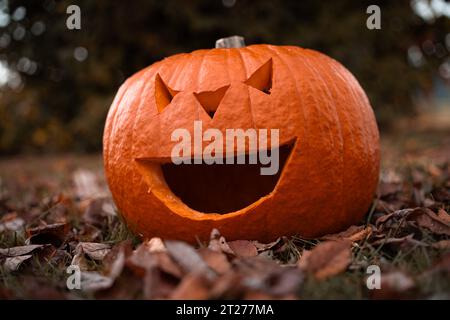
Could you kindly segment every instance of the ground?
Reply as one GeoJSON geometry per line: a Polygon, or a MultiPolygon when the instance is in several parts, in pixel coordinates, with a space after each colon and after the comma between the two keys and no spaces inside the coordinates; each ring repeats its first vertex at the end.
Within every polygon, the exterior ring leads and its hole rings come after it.
{"type": "Polygon", "coordinates": [[[410,121],[406,127],[382,135],[382,171],[377,195],[364,220],[340,234],[328,235],[319,239],[304,239],[300,237],[283,237],[270,244],[263,244],[251,239],[228,241],[221,236],[218,230],[212,230],[210,242],[191,246],[186,243],[155,238],[143,242],[130,233],[113,206],[103,175],[101,155],[89,155],[19,156],[0,160],[0,298],[89,298],[145,298],[184,298],[313,299],[350,298],[393,299],[404,298],[450,299],[450,283],[450,130],[446,126],[412,125],[410,121]],[[376,279],[378,267],[382,277],[376,279]]]}

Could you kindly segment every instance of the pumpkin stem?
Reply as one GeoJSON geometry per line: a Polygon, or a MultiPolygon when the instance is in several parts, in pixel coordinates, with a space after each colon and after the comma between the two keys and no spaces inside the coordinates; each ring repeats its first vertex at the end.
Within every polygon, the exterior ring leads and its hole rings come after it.
{"type": "Polygon", "coordinates": [[[235,35],[229,37],[218,39],[215,44],[215,48],[236,48],[245,47],[245,43],[244,38],[240,36],[235,35]]]}

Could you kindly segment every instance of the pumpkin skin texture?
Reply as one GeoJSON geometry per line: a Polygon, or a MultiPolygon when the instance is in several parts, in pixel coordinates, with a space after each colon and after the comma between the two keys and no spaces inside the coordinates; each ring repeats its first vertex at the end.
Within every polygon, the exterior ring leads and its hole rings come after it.
{"type": "MultiPolygon", "coordinates": [[[[143,238],[160,237],[194,242],[208,239],[212,229],[216,228],[228,239],[253,239],[261,241],[271,241],[282,235],[298,235],[309,238],[340,231],[360,221],[370,206],[378,182],[379,166],[379,135],[373,111],[365,93],[351,73],[332,58],[315,51],[292,46],[276,46],[260,44],[239,48],[226,48],[202,50],[172,56],[145,68],[128,79],[120,88],[109,111],[104,132],[104,163],[107,180],[116,204],[131,230],[143,238]],[[279,128],[280,145],[292,144],[292,148],[274,188],[270,193],[237,210],[223,214],[202,212],[188,206],[168,186],[160,164],[170,162],[171,151],[176,142],[171,142],[171,132],[177,128],[185,128],[192,133],[194,120],[202,120],[204,129],[216,128],[224,132],[226,128],[279,128]],[[263,92],[261,87],[270,76],[270,92],[263,92]],[[215,112],[212,118],[207,111],[215,106],[215,112]]],[[[193,181],[188,181],[195,194],[209,191],[193,181]]]]}

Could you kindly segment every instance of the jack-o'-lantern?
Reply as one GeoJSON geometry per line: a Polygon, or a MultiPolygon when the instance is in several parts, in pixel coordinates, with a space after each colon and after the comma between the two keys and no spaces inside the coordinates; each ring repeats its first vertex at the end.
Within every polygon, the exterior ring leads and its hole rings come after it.
{"type": "MultiPolygon", "coordinates": [[[[120,88],[108,114],[104,134],[104,163],[108,183],[116,204],[131,230],[144,237],[156,236],[193,242],[207,239],[212,229],[216,228],[228,239],[255,239],[266,242],[283,235],[299,235],[303,237],[313,237],[339,231],[361,220],[371,203],[377,183],[379,168],[379,135],[373,112],[365,93],[351,73],[336,61],[318,52],[293,46],[261,45],[209,49],[174,55],[152,65],[130,77],[120,88]],[[173,163],[173,150],[179,141],[173,139],[173,132],[180,128],[195,136],[195,122],[201,123],[203,132],[213,127],[225,135],[227,129],[279,130],[278,144],[269,149],[278,153],[279,168],[277,174],[261,175],[262,164],[239,163],[173,163]]],[[[248,142],[239,147],[236,143],[233,155],[248,157],[261,146],[252,149],[248,142]]],[[[192,158],[199,156],[193,147],[192,158]]],[[[208,145],[208,141],[202,140],[201,147],[208,145]]]]}

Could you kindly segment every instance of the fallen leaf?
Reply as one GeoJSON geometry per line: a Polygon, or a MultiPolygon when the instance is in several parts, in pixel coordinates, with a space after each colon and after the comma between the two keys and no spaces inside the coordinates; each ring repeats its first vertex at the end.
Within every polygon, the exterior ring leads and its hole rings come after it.
{"type": "Polygon", "coordinates": [[[214,277],[214,273],[208,266],[195,249],[186,243],[179,241],[167,240],[165,243],[168,253],[172,258],[181,268],[185,273],[196,273],[194,272],[205,273],[209,277],[214,277]]]}
{"type": "Polygon", "coordinates": [[[77,235],[77,240],[84,242],[96,242],[101,239],[101,233],[102,235],[101,229],[93,225],[94,224],[85,223],[81,229],[79,231],[77,235]]]}
{"type": "Polygon", "coordinates": [[[81,272],[80,276],[81,290],[88,292],[92,292],[109,288],[113,285],[115,279],[107,275],[104,275],[99,272],[91,271],[85,271],[81,272]]]}
{"type": "Polygon", "coordinates": [[[245,240],[236,240],[234,241],[228,242],[228,244],[231,249],[235,254],[236,256],[241,257],[250,257],[258,255],[258,252],[256,247],[251,241],[245,240]]]}
{"type": "Polygon", "coordinates": [[[126,262],[127,266],[133,270],[138,276],[144,277],[147,270],[151,269],[157,265],[157,260],[154,254],[151,253],[144,242],[137,247],[127,259],[126,262]]]}
{"type": "Polygon", "coordinates": [[[231,265],[228,260],[225,254],[221,252],[215,251],[205,248],[201,248],[198,252],[208,266],[218,274],[223,274],[231,270],[231,265]]]}
{"type": "Polygon", "coordinates": [[[6,256],[11,257],[20,256],[28,254],[36,249],[40,249],[44,247],[44,245],[26,245],[24,246],[19,246],[1,249],[0,250],[0,254],[6,256]]]}
{"type": "MultiPolygon", "coordinates": [[[[415,208],[411,213],[409,219],[416,221],[419,226],[427,229],[436,234],[450,236],[450,223],[449,223],[431,210],[427,208],[415,208]]],[[[440,216],[443,216],[442,212],[440,216]]]]}
{"type": "Polygon", "coordinates": [[[175,300],[204,300],[209,298],[210,285],[203,274],[199,273],[191,273],[184,277],[180,284],[178,286],[171,294],[169,298],[175,300]]]}
{"type": "Polygon", "coordinates": [[[106,269],[108,276],[114,279],[118,277],[124,268],[126,259],[129,255],[131,250],[131,243],[128,241],[124,241],[111,249],[108,253],[104,260],[104,264],[108,267],[106,269]]]}
{"type": "Polygon", "coordinates": [[[129,243],[125,242],[120,244],[115,247],[108,253],[107,257],[110,262],[107,266],[105,274],[99,272],[93,271],[85,271],[81,272],[81,289],[85,291],[92,292],[103,290],[110,288],[114,283],[121,273],[124,267],[126,258],[126,253],[128,249],[129,243]]]}
{"type": "Polygon", "coordinates": [[[73,174],[73,179],[75,187],[75,192],[78,198],[83,199],[89,199],[96,198],[104,196],[105,192],[99,185],[95,173],[89,170],[85,169],[77,169],[73,174]]]}
{"type": "Polygon", "coordinates": [[[166,251],[155,251],[145,243],[143,243],[128,257],[126,262],[129,267],[142,277],[144,277],[146,272],[148,272],[150,269],[158,267],[163,271],[175,277],[180,278],[182,277],[182,273],[180,267],[174,263],[174,262],[169,256],[166,251]]]}
{"type": "Polygon", "coordinates": [[[104,259],[104,258],[109,252],[111,248],[110,244],[100,243],[85,242],[81,242],[77,245],[77,249],[81,251],[92,259],[100,261],[104,259]]]}
{"type": "Polygon", "coordinates": [[[101,225],[106,218],[116,216],[116,210],[113,203],[111,198],[106,197],[98,198],[85,200],[87,204],[84,209],[83,214],[83,220],[89,223],[96,225],[101,225]]]}
{"type": "Polygon", "coordinates": [[[233,251],[229,246],[226,240],[223,236],[221,236],[219,231],[217,229],[213,229],[211,232],[210,239],[208,246],[209,249],[215,251],[220,251],[231,255],[235,255],[233,251]]]}
{"type": "Polygon", "coordinates": [[[398,210],[391,213],[387,214],[381,216],[376,220],[375,225],[377,229],[382,230],[389,220],[396,218],[396,219],[400,219],[405,217],[412,212],[412,209],[405,209],[401,210],[398,210]]]}
{"type": "Polygon", "coordinates": [[[144,285],[142,279],[130,271],[126,269],[119,275],[111,286],[104,289],[96,290],[94,294],[95,299],[120,300],[126,300],[142,299],[143,285],[144,285]]]}
{"type": "Polygon", "coordinates": [[[22,218],[18,217],[16,213],[9,213],[11,214],[7,214],[1,218],[0,223],[0,232],[9,231],[17,231],[22,229],[25,224],[25,222],[22,218]]]}
{"type": "Polygon", "coordinates": [[[298,268],[292,267],[286,267],[284,268],[280,268],[275,272],[271,274],[268,280],[269,285],[266,291],[273,296],[281,297],[296,293],[299,289],[304,279],[303,274],[298,268]]]}
{"type": "Polygon", "coordinates": [[[11,300],[15,298],[15,294],[14,293],[11,289],[0,286],[0,300],[11,300]]]}
{"type": "Polygon", "coordinates": [[[65,223],[57,223],[53,224],[47,225],[29,229],[27,231],[28,238],[26,243],[35,244],[51,244],[55,246],[55,247],[59,247],[65,240],[70,228],[69,224],[65,223]]]}
{"type": "Polygon", "coordinates": [[[385,238],[377,240],[371,243],[371,245],[376,246],[380,245],[393,244],[398,244],[402,246],[402,247],[409,246],[429,246],[426,243],[418,240],[414,239],[414,234],[409,234],[409,235],[399,238],[395,238],[393,237],[389,238],[385,238]]]}
{"type": "Polygon", "coordinates": [[[231,271],[224,274],[212,283],[212,287],[210,291],[210,298],[215,299],[229,299],[239,297],[245,292],[245,288],[243,284],[244,282],[244,278],[242,274],[234,271],[231,271]]]}
{"type": "Polygon", "coordinates": [[[150,252],[166,252],[167,250],[161,238],[155,237],[146,242],[144,242],[147,247],[147,250],[150,252]]]}
{"type": "Polygon", "coordinates": [[[388,182],[380,181],[380,185],[379,183],[377,194],[382,198],[385,198],[389,196],[395,195],[400,192],[402,191],[402,187],[401,183],[397,182],[388,182]]]}
{"type": "Polygon", "coordinates": [[[331,234],[323,236],[322,239],[327,240],[332,240],[336,241],[341,240],[348,240],[353,242],[357,242],[367,238],[367,237],[371,235],[372,231],[372,227],[370,226],[351,226],[346,230],[342,232],[335,234],[331,234]]]}
{"type": "Polygon", "coordinates": [[[450,240],[442,240],[433,244],[432,247],[438,249],[443,250],[450,249],[450,240]]]}
{"type": "Polygon", "coordinates": [[[438,218],[442,221],[448,224],[450,224],[450,216],[444,209],[440,208],[437,214],[438,218]]]}
{"type": "Polygon", "coordinates": [[[271,260],[265,259],[258,257],[246,257],[233,260],[234,267],[234,276],[230,276],[227,272],[228,283],[223,283],[219,288],[215,285],[213,289],[214,296],[222,290],[222,298],[227,298],[226,294],[232,293],[234,297],[242,295],[245,297],[249,292],[260,292],[269,295],[274,298],[282,298],[288,295],[296,294],[300,287],[303,281],[303,272],[297,268],[282,266],[271,260]]]}
{"type": "Polygon", "coordinates": [[[85,259],[85,255],[94,260],[100,261],[104,259],[109,252],[111,247],[109,244],[84,242],[81,242],[77,244],[75,251],[75,255],[73,257],[71,264],[79,266],[81,270],[87,270],[88,263],[85,259]]]}
{"type": "Polygon", "coordinates": [[[37,277],[34,275],[26,275],[22,278],[23,284],[21,287],[21,291],[24,292],[28,299],[41,300],[60,300],[67,299],[68,295],[65,290],[61,290],[54,286],[49,281],[44,278],[37,277]]]}
{"type": "Polygon", "coordinates": [[[415,287],[415,283],[413,279],[409,276],[402,272],[398,271],[394,271],[381,275],[380,285],[380,289],[375,290],[371,290],[371,297],[374,299],[411,299],[414,292],[415,287]]]}
{"type": "Polygon", "coordinates": [[[261,243],[257,241],[253,241],[253,243],[259,252],[269,250],[278,245],[282,242],[282,238],[279,238],[274,241],[266,244],[261,243]]]}
{"type": "Polygon", "coordinates": [[[163,272],[158,268],[150,268],[146,273],[144,279],[144,283],[143,294],[145,299],[166,299],[175,289],[179,285],[179,280],[163,272]]]}
{"type": "Polygon", "coordinates": [[[299,268],[310,274],[314,275],[315,278],[319,280],[327,278],[338,274],[346,270],[351,261],[351,247],[352,243],[349,241],[328,241],[319,244],[310,251],[308,251],[302,255],[298,263],[299,268]]]}
{"type": "Polygon", "coordinates": [[[4,263],[3,266],[7,271],[14,271],[18,270],[21,264],[32,257],[32,255],[21,255],[23,256],[18,256],[10,257],[6,258],[4,263]]]}
{"type": "Polygon", "coordinates": [[[296,295],[279,296],[277,297],[262,291],[258,291],[250,290],[246,292],[242,299],[245,300],[273,300],[277,299],[288,300],[292,300],[296,299],[296,295]]]}
{"type": "Polygon", "coordinates": [[[448,254],[443,255],[440,259],[433,263],[433,265],[421,275],[425,277],[435,273],[442,272],[446,274],[450,274],[450,253],[446,253],[448,254]]]}
{"type": "Polygon", "coordinates": [[[179,279],[182,278],[182,272],[179,266],[176,264],[174,262],[166,252],[155,252],[157,253],[152,253],[156,256],[157,260],[157,265],[159,269],[168,274],[174,277],[179,279]]]}

